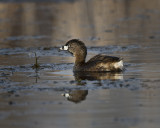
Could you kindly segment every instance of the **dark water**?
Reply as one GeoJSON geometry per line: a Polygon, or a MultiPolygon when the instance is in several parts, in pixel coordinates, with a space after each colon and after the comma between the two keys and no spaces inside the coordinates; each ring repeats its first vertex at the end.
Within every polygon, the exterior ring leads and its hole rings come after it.
{"type": "Polygon", "coordinates": [[[61,1],[51,0],[46,2],[40,1],[13,1],[9,0],[0,2],[0,92],[0,127],[7,128],[74,128],[102,128],[106,127],[113,128],[159,128],[160,122],[160,68],[160,49],[160,23],[160,4],[159,0],[101,0],[59,0],[61,1]],[[74,59],[71,55],[65,52],[58,52],[59,47],[72,38],[78,38],[82,40],[86,43],[88,50],[88,55],[87,59],[99,53],[105,53],[109,55],[124,57],[126,71],[122,73],[89,73],[85,74],[77,73],[73,74],[72,70],[74,59]],[[32,68],[35,63],[35,53],[37,54],[39,67],[38,69],[32,68]],[[69,98],[63,96],[71,95],[69,98]]]}

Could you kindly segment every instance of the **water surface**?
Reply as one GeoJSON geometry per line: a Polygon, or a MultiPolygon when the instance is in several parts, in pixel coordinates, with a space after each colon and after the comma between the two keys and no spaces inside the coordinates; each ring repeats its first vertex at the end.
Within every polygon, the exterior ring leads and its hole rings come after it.
{"type": "Polygon", "coordinates": [[[159,100],[160,96],[159,92],[160,76],[160,50],[160,23],[160,12],[158,0],[151,1],[147,0],[112,0],[108,1],[104,0],[62,0],[60,1],[52,0],[44,2],[35,0],[27,1],[9,1],[0,2],[0,95],[0,127],[7,128],[54,128],[52,127],[61,128],[83,128],[95,128],[99,127],[122,128],[159,128],[160,123],[160,105],[159,100]],[[104,53],[109,55],[123,57],[125,64],[125,71],[121,73],[73,73],[72,70],[74,59],[71,55],[66,52],[58,52],[59,47],[72,38],[78,38],[84,41],[88,49],[88,59],[97,54],[104,53]],[[38,61],[40,67],[37,69],[33,68],[35,61],[35,53],[37,53],[38,61]]]}

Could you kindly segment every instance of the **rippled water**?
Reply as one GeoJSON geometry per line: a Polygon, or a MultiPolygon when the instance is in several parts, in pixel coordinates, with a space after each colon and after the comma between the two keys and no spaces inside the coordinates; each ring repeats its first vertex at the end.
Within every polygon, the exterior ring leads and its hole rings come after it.
{"type": "Polygon", "coordinates": [[[112,0],[108,1],[102,0],[98,1],[94,0],[86,0],[82,1],[78,0],[65,0],[59,1],[53,0],[45,2],[34,0],[28,1],[9,1],[0,2],[0,80],[0,127],[7,128],[54,128],[52,127],[61,128],[83,128],[81,127],[90,128],[108,127],[113,128],[159,128],[160,123],[160,105],[159,100],[160,96],[159,92],[160,76],[160,49],[160,34],[159,16],[160,12],[158,0],[151,1],[147,0],[112,0]],[[119,56],[124,58],[125,66],[125,71],[121,73],[73,73],[72,68],[74,64],[74,59],[68,52],[58,52],[59,47],[71,38],[78,38],[84,41],[88,50],[87,60],[96,54],[103,53],[114,56],[119,56]],[[40,67],[37,69],[33,67],[36,58],[34,53],[36,53],[40,67]]]}

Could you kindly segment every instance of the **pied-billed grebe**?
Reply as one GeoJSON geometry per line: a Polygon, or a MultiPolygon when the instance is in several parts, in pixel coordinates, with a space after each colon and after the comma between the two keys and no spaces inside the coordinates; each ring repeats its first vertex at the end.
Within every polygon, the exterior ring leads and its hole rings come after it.
{"type": "Polygon", "coordinates": [[[112,72],[121,71],[123,70],[123,62],[122,58],[109,56],[103,54],[99,54],[90,59],[88,62],[85,62],[86,57],[87,53],[87,49],[84,43],[81,41],[77,39],[71,39],[73,40],[69,40],[65,45],[60,48],[60,50],[66,50],[73,54],[74,57],[75,55],[75,64],[73,70],[76,71],[108,71],[112,72]]]}

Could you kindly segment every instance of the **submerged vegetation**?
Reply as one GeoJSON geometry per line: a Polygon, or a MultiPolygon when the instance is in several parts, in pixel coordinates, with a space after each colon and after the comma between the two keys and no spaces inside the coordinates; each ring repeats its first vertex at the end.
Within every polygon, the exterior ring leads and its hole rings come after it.
{"type": "Polygon", "coordinates": [[[35,62],[33,66],[32,67],[33,69],[37,69],[41,66],[40,65],[38,62],[39,57],[37,56],[36,52],[34,52],[35,56],[35,62]]]}

